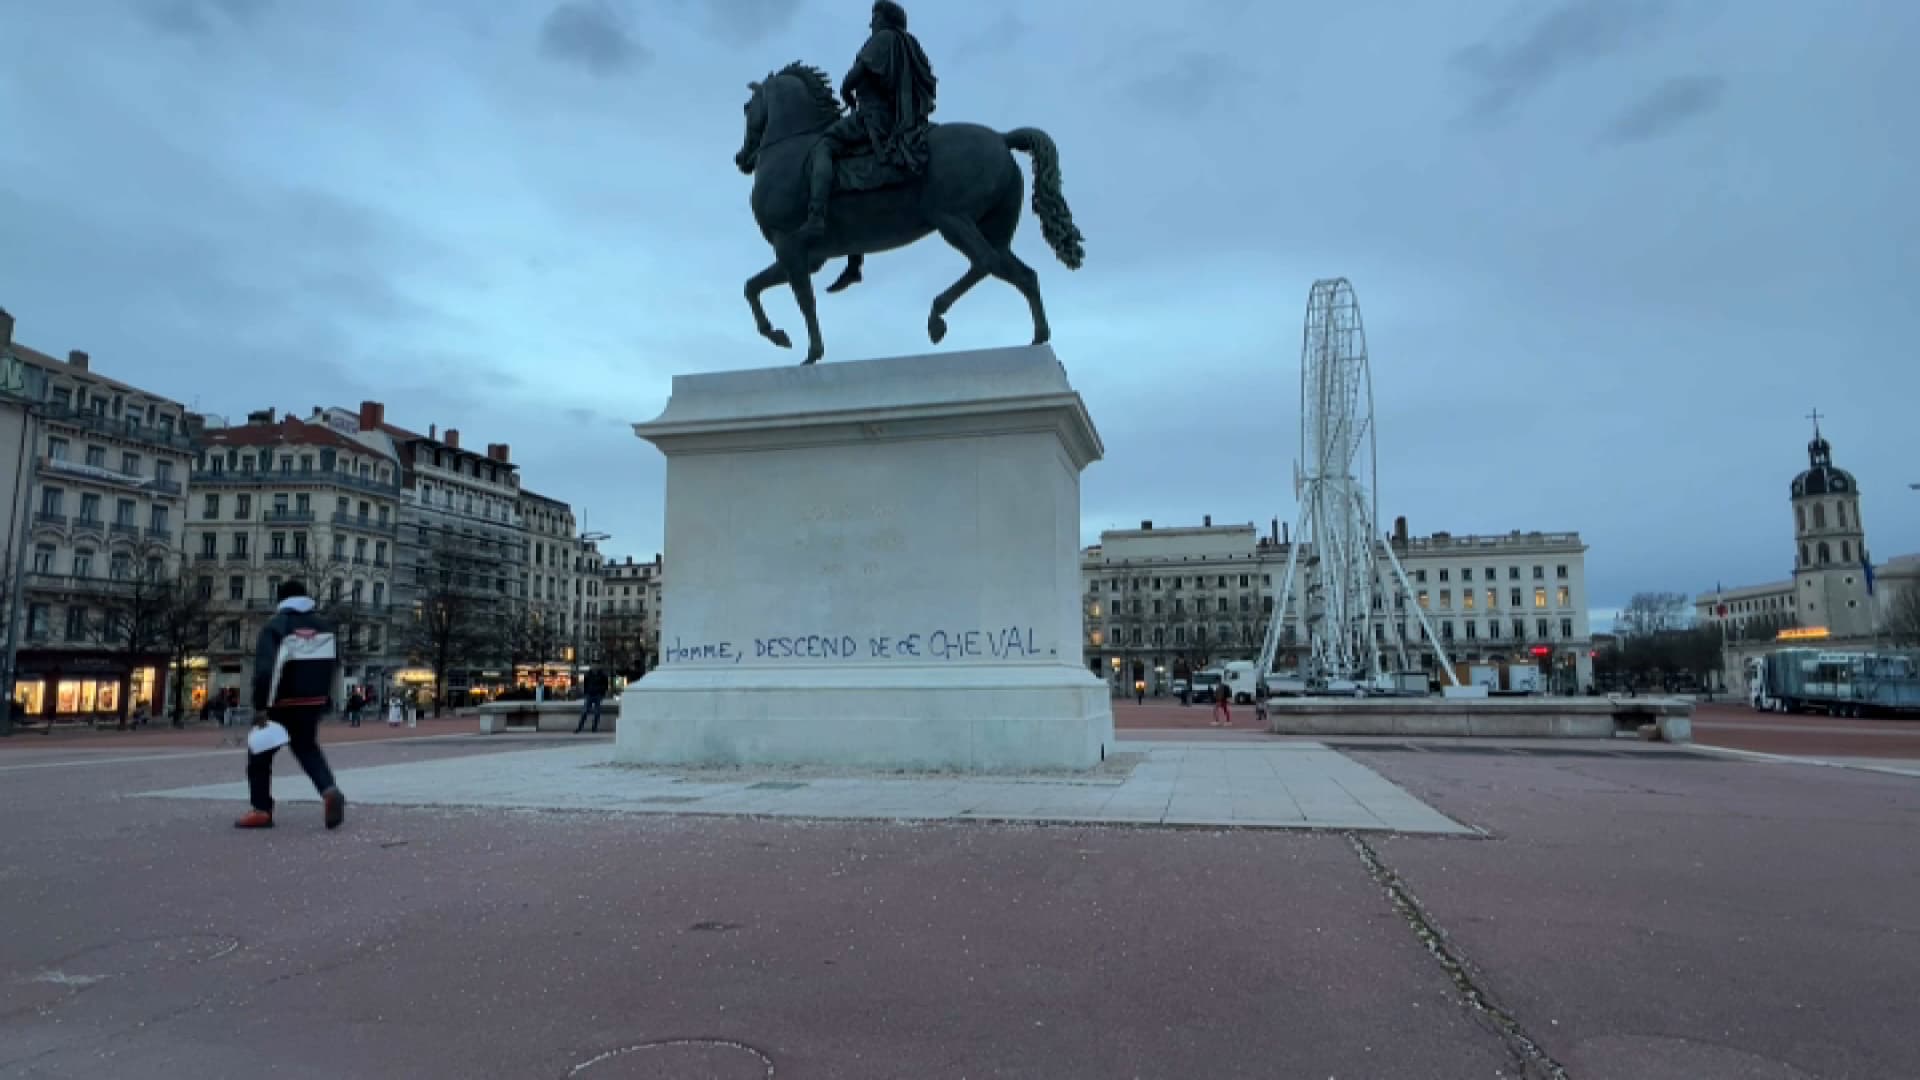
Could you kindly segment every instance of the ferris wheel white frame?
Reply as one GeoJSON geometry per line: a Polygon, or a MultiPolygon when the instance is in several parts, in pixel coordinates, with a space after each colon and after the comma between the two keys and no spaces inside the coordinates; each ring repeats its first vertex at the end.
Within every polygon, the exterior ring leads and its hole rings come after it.
{"type": "MultiPolygon", "coordinates": [[[[1316,280],[1309,293],[1301,357],[1301,441],[1294,471],[1294,493],[1299,505],[1298,522],[1257,669],[1272,672],[1295,593],[1296,580],[1301,582],[1298,621],[1307,639],[1306,675],[1310,689],[1345,684],[1379,683],[1387,675],[1382,652],[1389,647],[1400,671],[1409,667],[1401,613],[1387,608],[1382,563],[1408,599],[1415,595],[1394,550],[1378,533],[1377,470],[1371,373],[1358,299],[1346,278],[1316,280]]],[[[1459,680],[1425,611],[1414,603],[1410,606],[1450,683],[1459,680]]]]}

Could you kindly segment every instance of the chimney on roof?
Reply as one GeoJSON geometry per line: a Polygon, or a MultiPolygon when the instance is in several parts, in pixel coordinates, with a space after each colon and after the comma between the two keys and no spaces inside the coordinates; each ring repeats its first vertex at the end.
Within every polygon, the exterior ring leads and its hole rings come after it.
{"type": "Polygon", "coordinates": [[[1203,527],[1212,527],[1212,519],[1210,514],[1203,516],[1203,527]]]}
{"type": "Polygon", "coordinates": [[[0,308],[0,350],[12,345],[12,336],[15,323],[14,317],[3,308],[0,308]]]}
{"type": "Polygon", "coordinates": [[[247,413],[247,425],[252,426],[271,426],[275,420],[275,410],[270,407],[266,409],[253,411],[247,413]]]}
{"type": "Polygon", "coordinates": [[[384,425],[384,404],[376,401],[363,401],[360,405],[358,424],[359,428],[362,432],[376,431],[384,425]]]}
{"type": "Polygon", "coordinates": [[[1153,527],[1153,523],[1150,518],[1141,521],[1141,531],[1151,531],[1153,527]]]}
{"type": "Polygon", "coordinates": [[[1409,539],[1408,524],[1407,518],[1403,515],[1395,518],[1394,538],[1397,545],[1403,548],[1407,545],[1409,539]]]}
{"type": "Polygon", "coordinates": [[[1287,523],[1282,523],[1281,528],[1280,541],[1284,544],[1290,543],[1290,528],[1287,523]]]}
{"type": "Polygon", "coordinates": [[[437,425],[431,424],[429,426],[429,439],[432,440],[437,439],[437,425]]]}
{"type": "Polygon", "coordinates": [[[450,428],[447,429],[443,440],[446,446],[453,449],[460,449],[460,434],[458,430],[450,428]]]}
{"type": "Polygon", "coordinates": [[[1280,538],[1279,533],[1280,524],[1277,516],[1271,519],[1270,531],[1270,535],[1272,542],[1277,544],[1280,538]]]}
{"type": "Polygon", "coordinates": [[[510,445],[502,442],[497,444],[488,444],[487,455],[489,459],[503,464],[510,463],[510,445]]]}
{"type": "Polygon", "coordinates": [[[90,357],[86,351],[75,349],[68,352],[68,362],[71,367],[83,371],[90,371],[90,357]]]}

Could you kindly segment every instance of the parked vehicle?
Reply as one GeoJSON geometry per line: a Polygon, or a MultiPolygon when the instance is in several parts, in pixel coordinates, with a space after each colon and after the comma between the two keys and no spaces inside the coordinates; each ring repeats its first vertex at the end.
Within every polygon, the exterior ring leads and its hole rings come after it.
{"type": "Polygon", "coordinates": [[[1920,667],[1913,656],[1896,653],[1846,652],[1805,648],[1787,648],[1748,660],[1749,701],[1757,710],[1779,712],[1822,712],[1836,717],[1920,713],[1920,667]]]}
{"type": "Polygon", "coordinates": [[[1249,704],[1266,694],[1258,674],[1256,663],[1249,661],[1234,661],[1225,664],[1222,670],[1222,680],[1233,704],[1249,704]]]}
{"type": "Polygon", "coordinates": [[[1192,700],[1196,702],[1211,702],[1215,700],[1216,693],[1220,692],[1224,673],[1218,669],[1208,669],[1194,673],[1192,680],[1192,700]]]}

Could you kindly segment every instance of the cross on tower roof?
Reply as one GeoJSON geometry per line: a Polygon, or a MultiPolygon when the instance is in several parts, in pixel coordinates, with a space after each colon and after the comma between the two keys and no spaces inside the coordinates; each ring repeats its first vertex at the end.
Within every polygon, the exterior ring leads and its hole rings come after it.
{"type": "Polygon", "coordinates": [[[1819,422],[1821,415],[1816,407],[1806,417],[1813,421],[1816,433],[1818,433],[1819,422]]]}

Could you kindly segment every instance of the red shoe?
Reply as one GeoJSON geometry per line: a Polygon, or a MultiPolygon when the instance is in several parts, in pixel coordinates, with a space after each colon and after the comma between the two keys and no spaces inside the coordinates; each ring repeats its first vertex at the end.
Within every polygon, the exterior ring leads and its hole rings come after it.
{"type": "Polygon", "coordinates": [[[251,829],[271,828],[274,824],[271,812],[256,810],[251,810],[234,822],[236,828],[251,829]]]}
{"type": "Polygon", "coordinates": [[[331,831],[343,823],[346,800],[337,788],[330,788],[322,797],[323,802],[325,827],[331,831]]]}

